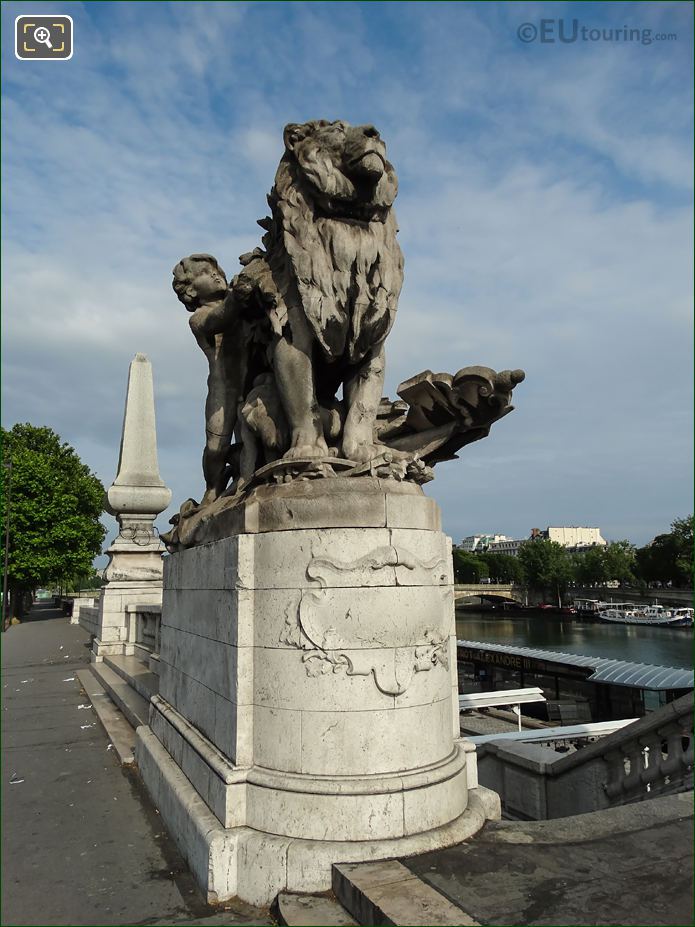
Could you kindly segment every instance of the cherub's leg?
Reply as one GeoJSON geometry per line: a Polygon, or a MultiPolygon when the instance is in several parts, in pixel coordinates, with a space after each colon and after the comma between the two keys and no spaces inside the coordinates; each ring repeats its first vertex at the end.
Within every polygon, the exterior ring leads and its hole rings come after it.
{"type": "Polygon", "coordinates": [[[374,444],[373,429],[383,389],[385,360],[383,343],[370,352],[352,376],[344,384],[345,405],[348,409],[343,434],[343,453],[346,458],[362,463],[374,458],[382,449],[374,444]]]}
{"type": "Polygon", "coordinates": [[[206,431],[206,446],[203,453],[203,470],[206,486],[206,490],[201,505],[206,505],[218,498],[225,489],[231,472],[227,465],[227,460],[232,438],[231,434],[227,435],[219,435],[206,431]]]}
{"type": "Polygon", "coordinates": [[[256,436],[242,416],[240,427],[240,438],[242,446],[240,461],[240,479],[250,479],[256,470],[258,454],[258,442],[256,436]]]}
{"type": "Polygon", "coordinates": [[[291,340],[282,338],[277,341],[274,351],[273,364],[277,385],[290,430],[290,447],[283,457],[287,459],[328,457],[328,450],[324,437],[316,394],[312,364],[313,337],[301,309],[290,310],[290,322],[291,340]]]}
{"type": "Polygon", "coordinates": [[[232,472],[228,464],[228,456],[237,422],[237,410],[246,376],[247,360],[242,345],[232,341],[230,335],[216,335],[217,341],[215,352],[209,359],[208,391],[205,408],[206,426],[206,445],[203,455],[203,472],[207,488],[201,504],[205,505],[213,501],[225,491],[232,472]]]}

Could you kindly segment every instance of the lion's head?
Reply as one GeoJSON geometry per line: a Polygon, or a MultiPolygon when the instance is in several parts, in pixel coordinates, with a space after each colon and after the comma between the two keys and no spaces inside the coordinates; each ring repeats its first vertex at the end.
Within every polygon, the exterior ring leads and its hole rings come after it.
{"type": "Polygon", "coordinates": [[[343,121],[314,120],[303,124],[289,124],[284,131],[285,152],[280,170],[290,167],[294,181],[302,183],[306,197],[312,200],[317,209],[329,216],[383,221],[397,194],[397,178],[392,165],[387,161],[385,146],[376,128],[371,125],[351,126],[343,121]]]}
{"type": "Polygon", "coordinates": [[[385,146],[377,130],[371,125],[353,127],[343,121],[318,121],[287,125],[284,135],[285,151],[278,168],[274,186],[268,199],[273,217],[260,223],[269,232],[264,238],[273,277],[286,303],[299,303],[327,359],[356,364],[385,339],[393,322],[403,278],[403,258],[397,242],[396,218],[392,205],[397,192],[397,179],[393,167],[386,159],[385,146]]]}

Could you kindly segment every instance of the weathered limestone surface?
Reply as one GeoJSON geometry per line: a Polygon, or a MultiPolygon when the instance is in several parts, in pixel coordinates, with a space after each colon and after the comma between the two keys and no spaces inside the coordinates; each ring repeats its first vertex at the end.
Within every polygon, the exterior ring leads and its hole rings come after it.
{"type": "MultiPolygon", "coordinates": [[[[261,526],[266,515],[272,530],[241,533],[173,554],[165,560],[159,695],[152,700],[149,729],[139,734],[138,763],[161,812],[189,861],[204,852],[191,835],[204,826],[183,821],[174,772],[180,770],[230,842],[224,843],[229,865],[247,872],[233,890],[247,900],[268,902],[282,888],[297,891],[328,889],[330,862],[341,860],[349,842],[351,860],[393,855],[395,842],[422,837],[429,846],[446,845],[452,822],[471,833],[481,822],[467,811],[469,789],[477,785],[475,758],[459,739],[451,541],[440,532],[437,510],[415,485],[399,495],[410,505],[393,508],[380,480],[364,479],[344,496],[370,501],[380,516],[377,527],[362,527],[364,507],[343,507],[340,526],[316,527],[313,514],[327,509],[326,480],[264,490],[247,522],[261,526]],[[312,876],[290,874],[278,839],[310,842],[323,861],[312,876]],[[264,883],[244,869],[240,860],[247,851],[250,827],[257,853],[271,873],[264,883]],[[308,512],[309,528],[287,512],[308,512]]],[[[203,885],[212,894],[209,868],[199,857],[203,885]]]]}

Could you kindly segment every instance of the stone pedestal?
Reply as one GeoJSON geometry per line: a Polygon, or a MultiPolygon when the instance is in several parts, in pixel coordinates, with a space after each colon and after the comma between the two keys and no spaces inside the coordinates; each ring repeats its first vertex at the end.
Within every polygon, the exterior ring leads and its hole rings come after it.
{"type": "Polygon", "coordinates": [[[420,852],[456,842],[476,831],[490,812],[476,790],[475,757],[459,740],[455,631],[450,540],[441,533],[438,508],[416,485],[360,478],[309,481],[261,488],[235,514],[230,536],[166,557],[161,635],[160,693],[151,703],[150,726],[138,729],[137,759],[147,786],[166,823],[211,901],[237,895],[252,903],[268,903],[280,890],[319,891],[330,888],[330,864],[420,852]]]}

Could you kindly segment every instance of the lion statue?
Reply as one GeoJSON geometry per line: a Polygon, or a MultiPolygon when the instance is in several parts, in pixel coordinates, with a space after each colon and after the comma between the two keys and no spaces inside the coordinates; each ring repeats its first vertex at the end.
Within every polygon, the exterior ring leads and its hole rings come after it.
{"type": "Polygon", "coordinates": [[[378,131],[372,126],[320,120],[285,126],[284,150],[268,200],[270,215],[260,220],[263,245],[240,257],[241,268],[230,284],[214,256],[197,252],[181,260],[174,268],[172,286],[189,313],[191,330],[207,358],[209,367],[203,470],[207,486],[201,504],[189,498],[171,522],[175,528],[164,537],[170,550],[203,543],[215,518],[243,501],[260,485],[333,476],[356,477],[364,475],[423,483],[431,479],[434,464],[455,458],[460,448],[487,435],[492,424],[512,410],[512,389],[525,378],[522,370],[495,371],[486,367],[465,367],[453,375],[426,370],[400,384],[396,402],[383,397],[385,341],[394,322],[403,279],[403,261],[393,205],[399,185],[378,131]]]}
{"type": "Polygon", "coordinates": [[[373,428],[382,394],[384,371],[384,343],[394,321],[403,278],[403,256],[396,240],[397,226],[392,206],[397,193],[397,179],[378,131],[372,125],[352,126],[343,121],[330,122],[322,120],[286,126],[284,133],[285,148],[268,201],[273,215],[259,222],[265,230],[263,259],[270,269],[273,290],[263,295],[275,305],[272,312],[275,334],[269,357],[288,426],[289,446],[283,457],[293,459],[326,457],[329,452],[320,410],[330,406],[342,385],[345,413],[340,450],[344,458],[365,463],[378,452],[374,444],[373,428]]]}

